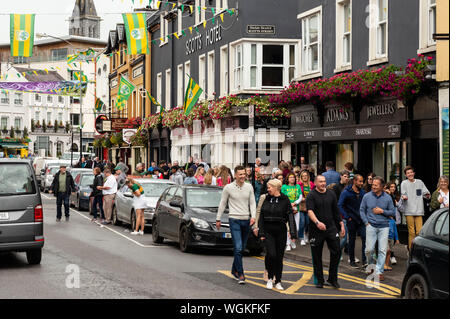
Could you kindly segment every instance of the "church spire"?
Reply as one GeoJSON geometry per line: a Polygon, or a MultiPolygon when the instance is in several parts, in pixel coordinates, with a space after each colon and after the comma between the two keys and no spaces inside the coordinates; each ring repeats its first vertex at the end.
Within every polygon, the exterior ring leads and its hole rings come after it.
{"type": "Polygon", "coordinates": [[[93,0],[76,0],[72,15],[70,19],[69,28],[69,35],[74,35],[86,37],[96,38],[100,38],[100,24],[101,18],[97,16],[95,5],[93,0]]]}

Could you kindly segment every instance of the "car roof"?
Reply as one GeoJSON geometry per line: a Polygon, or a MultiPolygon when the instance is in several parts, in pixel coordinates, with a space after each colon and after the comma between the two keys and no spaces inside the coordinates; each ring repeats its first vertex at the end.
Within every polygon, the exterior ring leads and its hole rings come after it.
{"type": "Polygon", "coordinates": [[[173,182],[173,181],[161,179],[145,178],[136,178],[132,177],[133,179],[139,183],[145,184],[150,183],[159,183],[175,185],[177,184],[173,182]]]}
{"type": "Polygon", "coordinates": [[[0,158],[0,163],[23,163],[30,164],[29,160],[23,159],[7,158],[0,158]]]}
{"type": "Polygon", "coordinates": [[[210,185],[202,185],[194,184],[191,184],[187,185],[179,185],[183,188],[188,189],[198,189],[202,188],[213,189],[223,189],[223,187],[210,185]]]}

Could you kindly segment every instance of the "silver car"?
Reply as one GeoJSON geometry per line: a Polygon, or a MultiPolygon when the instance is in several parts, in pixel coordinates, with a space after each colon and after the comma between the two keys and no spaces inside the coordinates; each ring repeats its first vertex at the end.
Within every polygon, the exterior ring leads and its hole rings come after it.
{"type": "MultiPolygon", "coordinates": [[[[170,186],[175,185],[175,183],[168,180],[145,178],[140,178],[135,180],[143,187],[145,199],[147,203],[147,207],[144,211],[145,223],[146,226],[151,225],[157,202],[162,193],[170,186]]],[[[112,220],[115,225],[119,225],[122,222],[131,225],[133,230],[135,227],[136,219],[135,210],[133,204],[133,195],[130,189],[124,184],[117,192],[113,209],[113,213],[112,220]]]]}
{"type": "Polygon", "coordinates": [[[49,164],[44,174],[45,175],[41,175],[41,189],[44,193],[48,192],[52,184],[54,177],[54,176],[60,169],[60,165],[54,164],[49,164]]]}
{"type": "Polygon", "coordinates": [[[10,159],[0,159],[0,252],[5,251],[26,252],[27,259],[29,264],[37,264],[41,263],[42,249],[44,245],[43,226],[43,209],[41,197],[32,165],[28,160],[10,159]]]}

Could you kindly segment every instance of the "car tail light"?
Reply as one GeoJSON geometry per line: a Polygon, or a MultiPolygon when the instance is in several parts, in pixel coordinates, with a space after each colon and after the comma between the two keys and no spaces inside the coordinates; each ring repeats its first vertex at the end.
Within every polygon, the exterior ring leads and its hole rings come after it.
{"type": "Polygon", "coordinates": [[[37,205],[34,210],[34,214],[35,222],[43,222],[43,210],[42,205],[37,205]]]}

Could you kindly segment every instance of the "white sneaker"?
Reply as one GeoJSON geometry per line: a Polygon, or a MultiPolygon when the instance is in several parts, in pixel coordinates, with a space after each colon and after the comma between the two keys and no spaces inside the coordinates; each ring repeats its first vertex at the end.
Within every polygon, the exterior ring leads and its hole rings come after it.
{"type": "Polygon", "coordinates": [[[291,246],[289,245],[286,246],[286,251],[291,251],[291,246]]]}
{"type": "MultiPolygon", "coordinates": [[[[360,261],[356,256],[355,259],[355,263],[358,263],[360,261]]],[[[350,263],[350,259],[348,259],[348,263],[350,263]]]]}
{"type": "Polygon", "coordinates": [[[131,235],[137,235],[140,233],[136,231],[134,231],[129,234],[131,235]]]}
{"type": "Polygon", "coordinates": [[[309,242],[308,237],[305,233],[304,238],[304,240],[307,244],[309,242]]]}
{"type": "Polygon", "coordinates": [[[341,256],[340,261],[344,260],[343,259],[343,256],[341,256]]]}
{"type": "Polygon", "coordinates": [[[144,231],[139,231],[139,235],[144,235],[144,231]]]}
{"type": "Polygon", "coordinates": [[[392,257],[390,258],[391,264],[395,265],[397,262],[395,257],[392,257]]]}
{"type": "Polygon", "coordinates": [[[296,249],[297,246],[296,246],[295,242],[291,242],[291,245],[292,249],[296,249]]]}
{"type": "Polygon", "coordinates": [[[281,285],[281,283],[277,283],[275,287],[277,290],[284,290],[284,289],[281,285]]]}
{"type": "Polygon", "coordinates": [[[266,286],[266,288],[270,290],[273,289],[273,281],[272,280],[268,280],[266,286]]]}
{"type": "Polygon", "coordinates": [[[302,239],[300,244],[301,246],[305,246],[306,245],[306,241],[302,239]]]}

